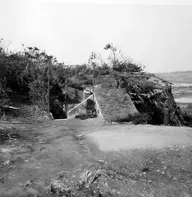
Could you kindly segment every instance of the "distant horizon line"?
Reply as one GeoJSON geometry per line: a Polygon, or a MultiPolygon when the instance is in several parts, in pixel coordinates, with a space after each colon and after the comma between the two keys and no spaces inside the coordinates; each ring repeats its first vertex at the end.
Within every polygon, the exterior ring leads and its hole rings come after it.
{"type": "Polygon", "coordinates": [[[154,72],[154,74],[158,73],[159,75],[159,73],[163,74],[170,73],[179,73],[192,72],[192,70],[176,70],[178,71],[173,71],[163,72],[165,71],[161,72],[154,72]]]}

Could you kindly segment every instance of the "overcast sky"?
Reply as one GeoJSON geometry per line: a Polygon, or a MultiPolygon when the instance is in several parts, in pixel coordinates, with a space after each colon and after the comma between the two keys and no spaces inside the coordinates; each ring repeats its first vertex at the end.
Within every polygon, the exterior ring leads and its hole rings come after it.
{"type": "Polygon", "coordinates": [[[0,0],[0,37],[6,41],[6,45],[13,49],[21,49],[22,43],[27,46],[35,46],[47,51],[48,54],[56,56],[59,60],[69,64],[78,64],[87,62],[88,58],[92,51],[102,53],[102,49],[107,43],[111,42],[119,48],[124,54],[132,59],[145,65],[148,72],[167,72],[179,70],[192,70],[192,5],[187,5],[186,1],[162,1],[138,1],[128,1],[122,0],[118,1],[97,0],[95,4],[93,0],[88,1],[75,0],[70,3],[65,1],[37,0],[0,0]],[[141,4],[140,2],[146,2],[141,4]]]}

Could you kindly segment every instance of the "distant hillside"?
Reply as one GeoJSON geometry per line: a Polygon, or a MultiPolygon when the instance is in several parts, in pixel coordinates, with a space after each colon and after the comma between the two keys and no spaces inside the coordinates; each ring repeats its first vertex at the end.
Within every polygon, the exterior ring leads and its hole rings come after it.
{"type": "Polygon", "coordinates": [[[176,71],[178,72],[162,73],[158,73],[154,74],[162,78],[171,82],[184,83],[192,83],[192,71],[176,71]]]}

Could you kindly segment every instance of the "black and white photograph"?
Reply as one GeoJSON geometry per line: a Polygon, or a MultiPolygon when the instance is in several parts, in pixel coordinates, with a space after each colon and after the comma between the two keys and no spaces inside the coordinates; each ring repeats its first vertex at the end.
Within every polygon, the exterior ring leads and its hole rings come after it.
{"type": "Polygon", "coordinates": [[[192,197],[192,1],[188,0],[0,0],[0,197],[192,197]]]}

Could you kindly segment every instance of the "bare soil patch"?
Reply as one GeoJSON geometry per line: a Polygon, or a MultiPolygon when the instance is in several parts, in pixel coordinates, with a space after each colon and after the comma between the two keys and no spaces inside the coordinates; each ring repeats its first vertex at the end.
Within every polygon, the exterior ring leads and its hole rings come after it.
{"type": "Polygon", "coordinates": [[[192,129],[184,127],[168,127],[162,126],[142,125],[113,125],[102,128],[96,131],[87,135],[98,144],[99,148],[103,151],[113,151],[135,149],[159,148],[164,148],[175,145],[182,146],[192,146],[192,129]]]}
{"type": "Polygon", "coordinates": [[[86,181],[90,182],[89,187],[79,187],[73,192],[69,192],[64,196],[71,197],[83,196],[88,197],[108,196],[132,197],[147,196],[156,197],[154,196],[171,197],[180,196],[189,197],[192,193],[191,189],[192,181],[192,159],[191,130],[186,128],[164,127],[157,127],[140,125],[136,126],[132,125],[106,124],[100,121],[90,120],[83,121],[79,120],[70,120],[66,121],[48,121],[40,124],[30,123],[1,123],[1,127],[5,129],[10,126],[9,131],[18,133],[19,137],[11,140],[8,137],[0,147],[0,197],[36,197],[63,196],[64,193],[57,194],[52,193],[50,186],[53,181],[59,179],[66,186],[79,182],[83,173],[87,172],[88,168],[92,172],[103,172],[106,176],[102,174],[91,181],[89,175],[86,181]]]}

